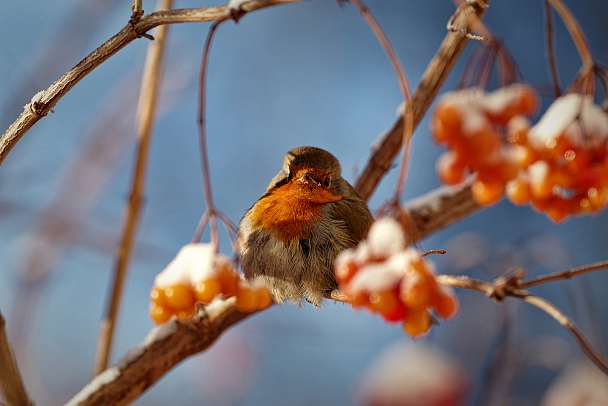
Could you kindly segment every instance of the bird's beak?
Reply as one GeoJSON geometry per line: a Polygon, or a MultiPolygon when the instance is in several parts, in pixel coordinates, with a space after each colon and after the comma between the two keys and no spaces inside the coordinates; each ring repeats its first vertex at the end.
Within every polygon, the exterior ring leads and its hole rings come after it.
{"type": "Polygon", "coordinates": [[[304,175],[299,178],[298,181],[307,183],[311,183],[316,185],[319,186],[320,184],[311,176],[309,172],[305,172],[304,175]]]}

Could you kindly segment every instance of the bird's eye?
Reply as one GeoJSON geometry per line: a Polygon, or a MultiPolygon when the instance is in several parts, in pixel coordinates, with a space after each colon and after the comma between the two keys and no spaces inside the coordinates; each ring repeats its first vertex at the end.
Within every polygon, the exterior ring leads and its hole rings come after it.
{"type": "Polygon", "coordinates": [[[331,180],[330,177],[326,177],[323,181],[323,185],[326,187],[329,187],[330,185],[331,180]]]}

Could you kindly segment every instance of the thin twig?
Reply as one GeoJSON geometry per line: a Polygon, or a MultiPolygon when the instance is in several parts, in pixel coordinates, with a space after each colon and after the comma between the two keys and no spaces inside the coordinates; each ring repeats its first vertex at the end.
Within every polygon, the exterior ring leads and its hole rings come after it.
{"type": "Polygon", "coordinates": [[[142,0],[133,0],[131,22],[135,23],[138,20],[143,16],[144,12],[142,5],[142,0]]]}
{"type": "MultiPolygon", "coordinates": [[[[208,219],[210,230],[211,242],[217,247],[219,247],[219,235],[215,218],[215,214],[216,210],[213,202],[208,157],[206,137],[205,102],[206,91],[205,90],[205,85],[209,54],[214,34],[222,21],[219,21],[212,24],[206,39],[204,48],[199,81],[198,117],[197,118],[199,141],[203,186],[204,195],[208,213],[209,213],[208,219]]],[[[199,234],[198,229],[196,234],[199,234]]]]}
{"type": "MultiPolygon", "coordinates": [[[[155,41],[149,45],[143,74],[138,107],[137,156],[132,181],[131,192],[123,227],[121,240],[114,268],[112,290],[105,316],[101,323],[93,372],[95,376],[107,368],[108,361],[111,351],[116,320],[121,301],[123,288],[130,260],[139,221],[145,186],[145,180],[151,135],[157,106],[158,93],[161,79],[162,59],[168,26],[164,25],[158,28],[155,41]]],[[[159,0],[157,7],[162,10],[172,7],[172,0],[159,0]]]]}
{"type": "MultiPolygon", "coordinates": [[[[2,164],[13,148],[27,131],[54,108],[58,101],[81,80],[96,68],[131,42],[138,38],[145,36],[147,31],[158,26],[169,24],[226,20],[232,17],[225,6],[170,10],[162,10],[143,16],[135,23],[130,22],[115,35],[86,57],[45,90],[33,96],[31,102],[26,105],[24,110],[14,123],[10,125],[0,140],[0,165],[2,164]]],[[[247,12],[276,5],[300,2],[304,0],[251,0],[241,6],[241,12],[247,12]]]]}
{"type": "Polygon", "coordinates": [[[520,283],[519,287],[522,289],[527,289],[531,287],[539,285],[544,283],[562,280],[569,279],[575,276],[594,271],[606,268],[608,268],[608,261],[601,261],[595,263],[583,266],[570,269],[565,271],[543,276],[538,277],[531,280],[520,283]]]}
{"type": "Polygon", "coordinates": [[[546,37],[546,55],[554,91],[554,96],[557,98],[561,96],[562,92],[559,79],[556,56],[554,45],[555,45],[555,40],[553,18],[553,12],[550,4],[548,0],[543,0],[543,6],[546,23],[545,27],[546,37]]]}
{"type": "Polygon", "coordinates": [[[406,75],[403,67],[393,47],[380,26],[367,7],[358,0],[351,0],[351,3],[355,5],[373,31],[386,53],[390,61],[397,76],[403,99],[405,121],[406,125],[403,126],[402,143],[402,158],[399,167],[399,175],[395,187],[395,195],[394,200],[398,201],[403,192],[407,177],[411,139],[413,135],[414,129],[411,105],[411,99],[409,87],[406,75]]]}
{"type": "MultiPolygon", "coordinates": [[[[467,43],[469,39],[459,31],[454,32],[450,31],[444,39],[437,53],[428,66],[412,98],[412,129],[415,129],[430,106],[467,43]]],[[[363,172],[356,183],[355,188],[359,194],[364,200],[368,200],[382,178],[390,168],[402,145],[404,118],[401,114],[387,134],[383,134],[381,145],[373,151],[372,156],[363,172]]],[[[485,13],[489,0],[482,0],[468,5],[472,10],[471,14],[461,13],[455,16],[453,23],[455,27],[466,29],[470,26],[470,21],[473,15],[479,20],[485,13]]]]}
{"type": "Polygon", "coordinates": [[[584,66],[592,66],[594,63],[592,55],[582,30],[578,22],[574,16],[561,0],[546,0],[549,1],[560,17],[568,30],[576,48],[580,56],[584,66]]]}
{"type": "MultiPolygon", "coordinates": [[[[236,229],[230,220],[220,211],[216,209],[213,200],[207,147],[206,130],[206,86],[207,70],[209,62],[209,57],[212,41],[218,27],[224,20],[213,23],[206,38],[201,65],[199,83],[198,116],[197,118],[199,141],[204,197],[207,208],[205,213],[201,217],[193,238],[193,242],[198,242],[206,225],[209,224],[211,242],[217,247],[219,247],[219,234],[217,224],[218,219],[229,233],[231,244],[236,253],[236,229]]],[[[243,11],[239,11],[234,18],[240,18],[243,11]]]]}
{"type": "Polygon", "coordinates": [[[360,0],[349,0],[356,7],[370,27],[386,53],[398,78],[398,82],[404,101],[408,103],[411,99],[408,81],[402,65],[395,51],[383,30],[369,10],[360,0]]]}
{"type": "Polygon", "coordinates": [[[0,311],[0,393],[3,393],[5,398],[9,405],[29,406],[34,404],[28,395],[11,348],[6,334],[5,319],[0,311]]]}
{"type": "Polygon", "coordinates": [[[551,316],[561,325],[570,331],[581,348],[584,352],[604,373],[608,375],[608,361],[596,350],[592,346],[577,326],[555,306],[546,300],[519,288],[521,284],[517,282],[517,278],[499,278],[493,283],[486,282],[462,276],[442,275],[436,277],[438,283],[447,286],[462,288],[479,291],[490,297],[500,302],[506,297],[513,297],[521,299],[539,308],[551,316]]]}
{"type": "Polygon", "coordinates": [[[587,356],[604,374],[608,375],[608,362],[592,345],[572,320],[566,316],[554,305],[548,301],[540,297],[531,294],[525,291],[515,290],[517,291],[510,292],[510,296],[522,299],[524,301],[537,307],[555,319],[558,323],[571,332],[580,347],[587,356]]]}

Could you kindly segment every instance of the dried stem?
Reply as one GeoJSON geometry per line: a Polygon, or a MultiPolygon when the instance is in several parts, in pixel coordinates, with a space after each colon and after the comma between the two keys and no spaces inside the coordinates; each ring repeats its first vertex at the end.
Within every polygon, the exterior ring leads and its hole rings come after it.
{"type": "MultiPolygon", "coordinates": [[[[444,39],[436,55],[431,61],[422,77],[421,81],[412,98],[412,132],[417,126],[435,98],[440,88],[468,42],[467,36],[459,31],[450,31],[444,39]]],[[[366,167],[354,187],[364,200],[368,200],[379,182],[389,169],[402,145],[404,118],[401,114],[388,133],[382,135],[382,143],[373,153],[366,167]]],[[[481,19],[490,0],[481,0],[474,3],[469,3],[465,6],[471,8],[471,13],[457,13],[453,19],[453,25],[466,31],[469,27],[472,18],[481,19]]]]}
{"type": "Polygon", "coordinates": [[[399,168],[399,174],[395,189],[395,196],[394,200],[397,201],[402,194],[406,182],[409,158],[410,144],[414,129],[411,107],[411,99],[408,82],[402,65],[393,47],[380,26],[367,7],[362,4],[359,0],[351,0],[351,3],[355,5],[370,27],[381,44],[393,66],[396,73],[403,98],[404,110],[406,118],[404,122],[408,125],[403,126],[402,142],[402,157],[399,168]]]}
{"type": "MultiPolygon", "coordinates": [[[[207,208],[205,213],[201,217],[193,238],[193,242],[199,242],[206,224],[209,224],[211,241],[216,247],[219,247],[219,234],[217,224],[218,219],[224,226],[229,233],[232,246],[236,249],[236,229],[229,219],[221,212],[216,209],[213,202],[206,136],[206,85],[207,69],[209,62],[209,55],[213,38],[219,25],[225,20],[214,22],[211,27],[207,36],[205,43],[201,67],[199,83],[199,98],[198,115],[197,119],[201,162],[204,195],[207,208]]],[[[240,18],[240,10],[233,18],[240,18]]]]}
{"type": "Polygon", "coordinates": [[[578,344],[591,361],[605,374],[608,375],[608,360],[604,359],[602,355],[594,348],[574,322],[566,316],[554,305],[548,301],[540,297],[531,294],[525,291],[513,291],[510,295],[521,299],[524,301],[537,307],[545,312],[555,319],[558,323],[571,332],[578,344]]]}
{"type": "MultiPolygon", "coordinates": [[[[105,316],[101,323],[93,374],[96,375],[107,368],[108,361],[111,351],[116,320],[121,301],[123,288],[131,256],[138,225],[144,192],[149,148],[152,130],[156,111],[165,42],[168,26],[164,25],[158,28],[156,33],[157,37],[149,46],[143,73],[138,110],[137,153],[126,217],[124,221],[121,240],[114,268],[112,290],[105,316]]],[[[166,9],[172,7],[172,0],[159,0],[158,9],[166,9]]]]}
{"type": "MultiPolygon", "coordinates": [[[[169,10],[162,10],[143,16],[136,22],[130,22],[115,35],[81,61],[45,90],[35,95],[19,117],[6,131],[0,140],[0,165],[2,164],[12,149],[29,129],[52,110],[60,99],[88,74],[131,42],[143,36],[147,36],[146,32],[153,28],[161,25],[192,22],[217,21],[233,18],[227,10],[227,6],[169,10]]],[[[243,13],[275,5],[299,2],[304,0],[252,0],[240,6],[243,13]]]]}
{"type": "Polygon", "coordinates": [[[201,66],[199,85],[199,101],[197,122],[198,126],[199,143],[203,184],[203,188],[207,210],[203,216],[195,234],[200,240],[200,235],[206,224],[207,223],[202,219],[207,218],[210,228],[211,242],[217,247],[219,247],[219,235],[215,216],[216,210],[213,202],[208,157],[206,137],[205,121],[205,85],[209,54],[213,37],[221,21],[212,24],[206,39],[201,66]]]}
{"type": "Polygon", "coordinates": [[[29,406],[33,404],[27,393],[16,362],[7,337],[5,325],[5,319],[0,311],[0,393],[3,393],[5,398],[9,405],[29,406]]]}
{"type": "Polygon", "coordinates": [[[606,268],[608,268],[608,261],[602,261],[583,266],[570,269],[565,271],[543,276],[538,277],[534,279],[524,282],[523,282],[518,286],[522,289],[527,289],[534,286],[544,283],[561,280],[567,279],[586,273],[606,268]]]}
{"type": "Polygon", "coordinates": [[[380,26],[367,7],[360,0],[349,0],[358,10],[364,18],[374,33],[387,55],[397,76],[399,85],[405,102],[410,102],[411,99],[409,87],[406,75],[402,65],[393,47],[380,26]]]}
{"type": "Polygon", "coordinates": [[[584,66],[591,67],[594,63],[592,55],[581,28],[577,20],[561,0],[546,0],[550,2],[553,7],[560,16],[571,36],[583,63],[584,66]]]}
{"type": "Polygon", "coordinates": [[[143,16],[144,12],[142,5],[142,0],[134,0],[132,6],[132,11],[131,22],[135,22],[141,18],[143,16]]]}
{"type": "Polygon", "coordinates": [[[546,55],[554,91],[554,95],[556,98],[561,96],[562,91],[559,82],[559,77],[557,67],[556,55],[554,46],[555,44],[554,39],[555,39],[554,35],[553,14],[549,1],[545,0],[543,3],[546,25],[545,24],[546,38],[546,55]]]}
{"type": "MultiPolygon", "coordinates": [[[[539,308],[551,316],[561,325],[570,331],[581,348],[584,352],[604,373],[608,375],[608,361],[596,350],[592,346],[577,326],[555,306],[546,300],[521,289],[520,286],[531,286],[524,282],[521,282],[519,276],[523,276],[523,272],[513,277],[503,277],[499,278],[493,283],[472,279],[465,276],[438,275],[437,278],[438,283],[449,286],[479,291],[501,303],[507,296],[518,298],[539,308]]],[[[584,268],[586,272],[606,267],[608,263],[605,263],[600,267],[595,264],[584,268]]],[[[560,279],[570,278],[573,275],[567,271],[562,273],[560,279]]],[[[541,282],[535,284],[551,281],[557,279],[547,277],[541,282]]]]}

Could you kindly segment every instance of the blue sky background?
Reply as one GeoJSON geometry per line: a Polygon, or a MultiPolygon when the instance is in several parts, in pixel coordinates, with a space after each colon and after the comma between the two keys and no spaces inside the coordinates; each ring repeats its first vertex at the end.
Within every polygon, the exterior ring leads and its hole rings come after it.
{"type": "MultiPolygon", "coordinates": [[[[9,336],[14,337],[27,386],[41,405],[62,404],[90,380],[99,322],[104,308],[130,180],[134,153],[135,105],[148,40],[136,40],[89,75],[55,106],[55,111],[28,132],[0,168],[0,309],[8,321],[9,336]],[[63,232],[40,233],[41,220],[64,217],[77,225],[77,233],[62,246],[63,232]],[[21,276],[31,260],[40,260],[45,273],[30,297],[22,290],[21,276]],[[106,151],[105,164],[85,172],[86,165],[106,151]],[[33,310],[24,315],[22,298],[27,298],[33,310]],[[93,154],[75,161],[95,141],[93,154]],[[59,248],[61,253],[55,260],[45,254],[59,248]],[[75,183],[75,174],[83,175],[83,183],[75,183]]],[[[369,158],[371,144],[394,122],[401,96],[393,70],[373,34],[352,6],[341,8],[333,1],[315,1],[271,8],[245,16],[238,24],[223,24],[212,47],[208,80],[207,127],[215,204],[237,223],[280,168],[284,153],[297,145],[313,145],[328,149],[341,160],[345,178],[353,182],[369,158]]],[[[290,306],[274,307],[230,330],[209,352],[182,363],[134,404],[145,405],[201,403],[254,405],[347,404],[355,402],[354,393],[365,371],[389,344],[406,339],[400,328],[337,303],[318,310],[290,306]]],[[[112,362],[143,340],[152,325],[148,317],[148,296],[154,277],[191,238],[204,207],[196,129],[198,71],[208,23],[171,26],[160,113],[152,141],[145,206],[135,254],[126,285],[112,362]]],[[[125,25],[130,15],[130,2],[83,0],[8,2],[0,16],[0,127],[7,128],[37,91],[43,89],[125,25]]],[[[530,209],[502,202],[424,240],[424,249],[449,249],[446,258],[436,258],[439,272],[459,272],[490,280],[521,262],[535,275],[606,259],[607,215],[573,219],[558,227],[530,209]],[[461,269],[456,265],[482,252],[487,260],[472,269],[461,269]]],[[[440,325],[426,340],[446,348],[476,379],[482,376],[496,349],[497,331],[509,314],[509,341],[525,354],[549,335],[571,344],[569,336],[546,315],[512,300],[500,307],[478,294],[458,291],[463,306],[458,320],[440,325]]],[[[400,56],[413,89],[445,35],[445,24],[455,8],[451,1],[417,2],[388,0],[367,2],[400,56]]],[[[542,2],[493,0],[483,22],[507,45],[527,82],[542,89],[550,84],[544,54],[542,2]]],[[[605,355],[608,324],[606,290],[608,271],[536,289],[573,316],[605,355]]],[[[441,150],[430,141],[426,117],[416,132],[405,200],[438,187],[433,163],[441,150]]],[[[583,27],[596,60],[608,62],[607,3],[567,1],[583,27]]],[[[519,371],[513,389],[515,398],[537,402],[556,372],[537,365],[519,371]]],[[[565,88],[581,64],[562,23],[556,18],[556,45],[561,83],[565,88]]],[[[374,211],[391,195],[397,171],[390,172],[369,202],[374,211]]],[[[441,91],[453,90],[465,64],[462,58],[441,91]]],[[[176,1],[176,7],[200,7],[210,2],[176,1]]],[[[580,351],[571,345],[564,358],[580,356],[580,351]]],[[[153,11],[155,3],[144,0],[144,10],[153,11]]],[[[224,234],[221,250],[231,252],[224,234]]],[[[551,100],[543,98],[543,110],[551,100]]]]}

